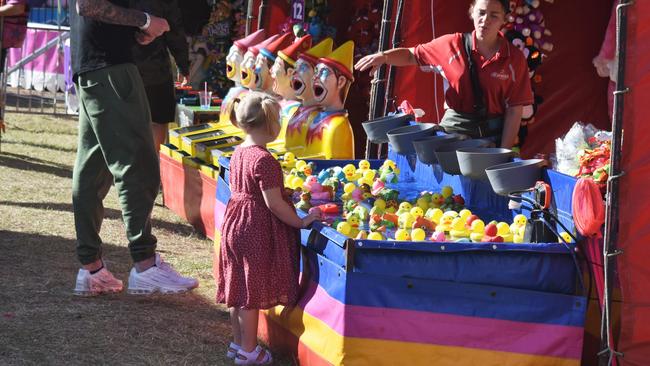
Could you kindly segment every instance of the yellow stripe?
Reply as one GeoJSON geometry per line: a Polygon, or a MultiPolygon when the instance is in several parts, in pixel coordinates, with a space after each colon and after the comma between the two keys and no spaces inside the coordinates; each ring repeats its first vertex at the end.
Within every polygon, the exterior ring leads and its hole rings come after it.
{"type": "Polygon", "coordinates": [[[579,366],[581,361],[556,357],[541,356],[449,346],[443,346],[404,342],[347,337],[343,337],[330,328],[323,322],[298,308],[289,309],[280,306],[264,311],[268,319],[287,329],[316,354],[334,365],[400,365],[473,366],[477,365],[486,366],[522,365],[541,366],[579,366]]]}

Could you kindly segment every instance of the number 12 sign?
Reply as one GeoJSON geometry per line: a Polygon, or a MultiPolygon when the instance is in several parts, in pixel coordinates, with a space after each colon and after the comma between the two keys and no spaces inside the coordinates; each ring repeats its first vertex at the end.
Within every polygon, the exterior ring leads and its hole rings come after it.
{"type": "Polygon", "coordinates": [[[300,22],[304,21],[305,5],[305,1],[303,0],[293,0],[292,5],[292,19],[295,21],[300,22]]]}

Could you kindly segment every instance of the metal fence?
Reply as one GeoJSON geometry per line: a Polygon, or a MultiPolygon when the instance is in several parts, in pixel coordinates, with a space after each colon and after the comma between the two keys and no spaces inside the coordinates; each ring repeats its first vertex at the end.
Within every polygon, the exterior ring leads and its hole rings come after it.
{"type": "MultiPolygon", "coordinates": [[[[76,97],[70,71],[69,54],[69,32],[67,10],[67,0],[56,0],[53,6],[31,7],[27,33],[23,48],[9,49],[1,81],[6,95],[5,111],[38,114],[68,115],[77,113],[76,97]]],[[[48,0],[44,5],[51,4],[48,0]]]]}

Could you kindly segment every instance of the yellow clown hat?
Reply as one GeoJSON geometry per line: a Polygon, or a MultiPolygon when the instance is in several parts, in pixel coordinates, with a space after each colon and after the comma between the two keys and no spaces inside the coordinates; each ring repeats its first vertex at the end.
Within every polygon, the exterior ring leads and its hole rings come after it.
{"type": "Polygon", "coordinates": [[[301,58],[315,66],[319,58],[324,57],[332,53],[333,45],[333,38],[326,38],[310,49],[306,51],[301,54],[299,54],[298,58],[301,58]]]}
{"type": "Polygon", "coordinates": [[[352,71],[353,66],[354,44],[350,39],[328,55],[319,59],[318,62],[337,70],[349,80],[353,81],[354,79],[352,71]]]}

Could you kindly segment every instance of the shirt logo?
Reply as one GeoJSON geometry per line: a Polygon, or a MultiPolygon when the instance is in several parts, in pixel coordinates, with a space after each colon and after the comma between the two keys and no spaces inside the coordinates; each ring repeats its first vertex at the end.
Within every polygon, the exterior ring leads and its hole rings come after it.
{"type": "Polygon", "coordinates": [[[498,72],[495,72],[497,71],[491,73],[491,77],[499,80],[504,81],[508,80],[510,77],[511,76],[504,71],[502,70],[498,72]]]}

